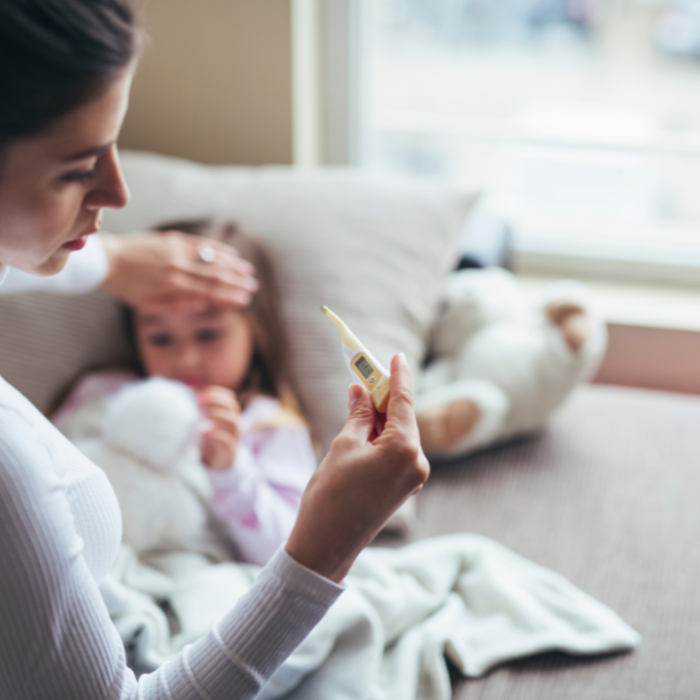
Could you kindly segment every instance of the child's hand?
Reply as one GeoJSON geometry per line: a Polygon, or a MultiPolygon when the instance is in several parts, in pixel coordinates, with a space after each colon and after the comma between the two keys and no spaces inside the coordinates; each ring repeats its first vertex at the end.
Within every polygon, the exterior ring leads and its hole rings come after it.
{"type": "Polygon", "coordinates": [[[231,467],[235,459],[239,438],[239,431],[238,422],[241,412],[240,404],[232,390],[218,386],[210,386],[201,390],[197,396],[200,407],[204,416],[211,421],[212,425],[211,429],[203,435],[200,444],[202,460],[206,467],[216,470],[225,470],[231,467]]]}

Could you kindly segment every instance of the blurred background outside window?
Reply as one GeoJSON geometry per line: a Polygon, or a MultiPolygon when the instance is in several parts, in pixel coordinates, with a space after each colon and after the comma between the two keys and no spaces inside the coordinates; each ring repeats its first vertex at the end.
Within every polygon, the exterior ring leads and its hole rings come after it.
{"type": "Polygon", "coordinates": [[[522,268],[557,270],[696,286],[700,284],[700,0],[369,0],[364,3],[360,31],[361,109],[359,133],[359,161],[372,170],[413,173],[486,188],[483,208],[509,220],[515,235],[516,258],[522,268]]]}

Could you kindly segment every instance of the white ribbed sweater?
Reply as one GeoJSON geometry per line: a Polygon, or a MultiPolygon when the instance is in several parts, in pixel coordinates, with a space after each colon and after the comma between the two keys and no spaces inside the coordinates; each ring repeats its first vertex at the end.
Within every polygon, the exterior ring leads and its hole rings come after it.
{"type": "MultiPolygon", "coordinates": [[[[194,698],[237,700],[251,698],[331,606],[343,588],[298,564],[281,548],[261,573],[252,589],[206,637],[184,650],[182,654],[153,673],[136,678],[126,666],[123,647],[99,593],[97,584],[109,569],[120,540],[121,520],[116,499],[104,474],[71,445],[25,398],[0,378],[0,700],[130,698],[176,700],[194,698]]],[[[94,258],[105,255],[97,243],[73,257],[71,273],[77,283],[68,287],[84,288],[86,277],[97,283],[94,258]],[[86,274],[75,274],[82,267],[86,274]]],[[[37,283],[68,291],[64,281],[37,283]]]]}

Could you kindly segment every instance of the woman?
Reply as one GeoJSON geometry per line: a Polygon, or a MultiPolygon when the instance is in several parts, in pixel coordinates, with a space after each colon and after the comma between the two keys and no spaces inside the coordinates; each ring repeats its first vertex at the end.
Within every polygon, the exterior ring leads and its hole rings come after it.
{"type": "MultiPolygon", "coordinates": [[[[394,510],[427,479],[428,466],[419,446],[406,359],[392,359],[391,398],[383,431],[366,392],[356,385],[349,390],[350,418],[306,489],[291,537],[262,571],[253,588],[207,636],[157,671],[136,680],[125,664],[124,651],[97,588],[111,564],[119,542],[120,518],[115,498],[103,474],[73,449],[27,401],[5,382],[0,380],[0,697],[21,700],[32,698],[251,698],[323,615],[343,589],[339,585],[355,558],[394,510]]],[[[2,0],[0,10],[0,265],[43,277],[57,274],[99,228],[102,208],[126,205],[128,194],[117,159],[116,142],[126,108],[139,40],[131,0],[2,0]]],[[[164,301],[155,286],[133,291],[136,280],[123,284],[153,251],[142,237],[112,243],[106,286],[126,296],[135,291],[149,302],[164,301]]],[[[199,266],[197,248],[179,247],[192,257],[184,267],[199,266]]],[[[70,264],[86,267],[92,258],[86,249],[70,264]]],[[[163,265],[167,278],[183,274],[176,265],[163,265]]],[[[73,279],[90,279],[90,270],[72,269],[73,279]]],[[[200,252],[203,263],[213,257],[209,250],[200,252]]],[[[216,255],[232,255],[216,248],[216,255]]]]}

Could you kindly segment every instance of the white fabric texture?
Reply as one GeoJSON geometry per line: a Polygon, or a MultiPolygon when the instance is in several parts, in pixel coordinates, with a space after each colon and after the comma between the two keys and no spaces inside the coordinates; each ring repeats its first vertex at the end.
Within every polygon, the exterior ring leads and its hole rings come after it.
{"type": "MultiPolygon", "coordinates": [[[[460,534],[426,540],[398,549],[367,549],[358,558],[347,579],[347,592],[269,681],[258,700],[284,697],[288,700],[450,700],[451,692],[445,655],[465,677],[478,677],[502,662],[551,650],[559,650],[578,655],[594,654],[633,649],[640,641],[639,635],[607,607],[586,594],[559,575],[523,559],[501,545],[481,536],[460,534]]],[[[109,590],[118,603],[111,608],[117,626],[135,652],[131,662],[142,667],[161,662],[178,649],[182,639],[204,629],[217,618],[217,606],[224,611],[246,588],[255,575],[254,567],[230,564],[202,566],[159,560],[154,568],[139,564],[128,551],[122,552],[101,590],[109,590]],[[179,636],[171,637],[153,598],[170,600],[185,630],[179,636]],[[206,604],[196,591],[207,590],[206,604]],[[135,639],[133,630],[146,629],[135,639]]]]}
{"type": "MultiPolygon", "coordinates": [[[[0,697],[18,700],[65,698],[88,700],[105,697],[170,700],[196,698],[252,700],[267,679],[332,605],[342,588],[295,562],[281,549],[232,611],[228,612],[208,634],[157,671],[138,680],[126,665],[124,648],[97,587],[112,565],[119,545],[121,522],[117,501],[104,473],[88,460],[15,389],[0,378],[0,597],[0,697]]],[[[4,325],[3,337],[13,334],[14,328],[4,325]]]]}
{"type": "Polygon", "coordinates": [[[131,383],[104,401],[104,406],[91,404],[72,416],[68,423],[77,434],[86,429],[85,422],[91,420],[90,409],[103,414],[100,434],[96,437],[73,441],[75,446],[89,459],[104,471],[117,497],[122,515],[122,541],[132,546],[138,554],[159,550],[193,551],[223,558],[227,555],[210,530],[209,513],[206,506],[211,501],[212,491],[207,472],[201,461],[198,447],[199,433],[202,418],[193,390],[182,384],[160,378],[131,383]]]}

